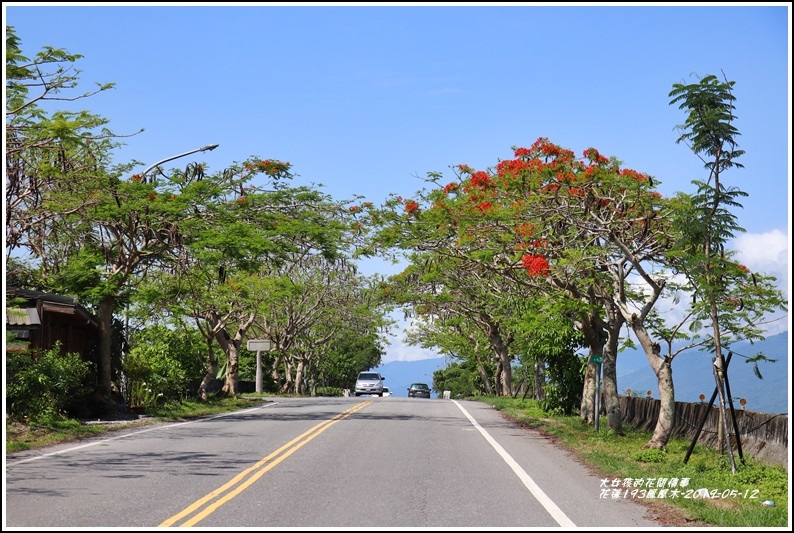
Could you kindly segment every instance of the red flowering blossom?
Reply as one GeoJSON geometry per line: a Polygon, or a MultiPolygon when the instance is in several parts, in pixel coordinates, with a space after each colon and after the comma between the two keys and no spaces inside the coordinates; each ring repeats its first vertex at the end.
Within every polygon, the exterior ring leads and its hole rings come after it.
{"type": "Polygon", "coordinates": [[[473,173],[473,169],[467,165],[465,164],[461,164],[457,166],[460,172],[469,174],[473,173]]]}
{"type": "Polygon", "coordinates": [[[451,182],[445,186],[443,190],[444,194],[449,194],[450,192],[454,192],[458,190],[459,190],[460,186],[457,182],[451,182]]]}
{"type": "Polygon", "coordinates": [[[151,192],[150,194],[149,192],[148,198],[150,201],[154,201],[157,197],[157,194],[153,192],[151,192]]]}
{"type": "Polygon", "coordinates": [[[528,254],[522,257],[522,265],[527,271],[528,277],[540,277],[548,274],[550,270],[550,266],[547,259],[544,256],[528,254]]]}
{"type": "Polygon", "coordinates": [[[622,177],[631,177],[639,181],[648,181],[648,174],[643,174],[635,170],[629,169],[621,169],[619,173],[622,177]]]}
{"type": "Polygon", "coordinates": [[[140,174],[135,174],[130,177],[130,181],[135,182],[141,182],[143,178],[142,177],[140,174]]]}
{"type": "Polygon", "coordinates": [[[516,227],[515,232],[523,236],[529,236],[533,234],[536,228],[534,224],[525,223],[516,227]]]}
{"type": "Polygon", "coordinates": [[[508,160],[500,161],[497,165],[497,173],[501,176],[508,174],[512,176],[517,176],[526,170],[531,170],[537,166],[537,160],[525,161],[519,159],[515,160],[508,160]]]}
{"type": "Polygon", "coordinates": [[[583,156],[592,162],[606,163],[610,160],[600,154],[597,149],[593,148],[588,148],[583,152],[583,156]]]}
{"type": "Polygon", "coordinates": [[[412,200],[409,200],[405,202],[405,211],[410,214],[416,213],[419,209],[419,205],[416,201],[412,200]]]}
{"type": "Polygon", "coordinates": [[[537,152],[542,156],[549,158],[556,158],[562,161],[572,161],[575,159],[573,151],[563,149],[555,145],[545,138],[541,137],[536,140],[531,149],[533,152],[537,152]]]}
{"type": "Polygon", "coordinates": [[[288,172],[290,168],[290,163],[270,159],[268,160],[264,160],[254,163],[247,163],[245,168],[250,172],[255,171],[263,172],[270,176],[275,176],[279,174],[283,174],[288,172]]]}
{"type": "Polygon", "coordinates": [[[481,203],[474,206],[474,209],[476,209],[483,213],[492,209],[493,207],[492,203],[488,201],[486,201],[481,203]]]}
{"type": "Polygon", "coordinates": [[[573,172],[567,171],[559,171],[554,175],[558,182],[571,183],[578,181],[578,177],[573,172]]]}
{"type": "Polygon", "coordinates": [[[360,206],[354,205],[349,208],[349,211],[352,213],[356,213],[362,211],[362,209],[360,206]]]}
{"type": "Polygon", "coordinates": [[[472,175],[471,181],[471,185],[479,188],[483,189],[492,184],[489,176],[483,171],[478,171],[472,175]]]}

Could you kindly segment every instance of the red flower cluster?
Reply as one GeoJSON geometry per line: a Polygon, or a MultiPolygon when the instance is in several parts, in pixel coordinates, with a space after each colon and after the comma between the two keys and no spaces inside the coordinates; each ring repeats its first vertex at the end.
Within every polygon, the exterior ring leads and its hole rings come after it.
{"type": "Polygon", "coordinates": [[[497,165],[497,171],[500,176],[509,175],[514,176],[514,177],[519,175],[524,171],[531,171],[538,168],[540,161],[536,159],[526,161],[519,159],[514,160],[508,160],[500,161],[497,165]]]}
{"type": "Polygon", "coordinates": [[[408,213],[412,214],[418,211],[419,207],[419,205],[416,201],[410,200],[409,200],[405,202],[405,211],[408,213]]]}
{"type": "Polygon", "coordinates": [[[516,227],[515,232],[525,237],[533,234],[536,228],[534,224],[525,223],[516,227]]]}
{"type": "Polygon", "coordinates": [[[451,182],[445,186],[443,190],[444,194],[448,194],[451,192],[457,191],[459,188],[459,184],[456,182],[451,182]]]}
{"type": "Polygon", "coordinates": [[[483,171],[478,171],[472,175],[471,182],[471,186],[477,187],[483,189],[491,184],[491,180],[487,173],[483,171]]]}
{"type": "Polygon", "coordinates": [[[619,173],[621,177],[630,177],[642,182],[648,181],[648,175],[644,174],[632,169],[621,169],[619,173]]]}
{"type": "Polygon", "coordinates": [[[529,277],[540,277],[548,274],[550,270],[550,266],[547,259],[543,256],[527,254],[522,257],[522,265],[527,271],[529,277]]]}
{"type": "Polygon", "coordinates": [[[282,173],[287,173],[291,165],[287,162],[283,162],[275,160],[262,160],[256,163],[248,163],[246,166],[246,170],[251,171],[260,171],[271,176],[275,176],[282,173]]]}
{"type": "Polygon", "coordinates": [[[493,209],[493,205],[490,201],[485,201],[481,203],[474,206],[474,209],[476,209],[480,211],[480,213],[484,213],[489,210],[493,209]]]}
{"type": "Polygon", "coordinates": [[[583,156],[592,162],[602,163],[606,163],[610,160],[600,154],[597,149],[593,148],[589,148],[583,151],[583,156]]]}

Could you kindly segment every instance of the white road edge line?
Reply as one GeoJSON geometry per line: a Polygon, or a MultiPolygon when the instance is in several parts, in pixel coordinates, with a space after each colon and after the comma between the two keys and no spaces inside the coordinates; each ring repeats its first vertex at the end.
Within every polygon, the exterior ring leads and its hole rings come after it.
{"type": "Polygon", "coordinates": [[[543,491],[523,469],[490,435],[485,429],[481,427],[475,419],[462,407],[458,401],[454,400],[453,401],[474,426],[492,446],[511,468],[531,493],[555,520],[561,527],[577,527],[565,514],[543,491]]]}
{"type": "Polygon", "coordinates": [[[275,404],[279,402],[274,402],[241,411],[230,411],[211,416],[189,421],[174,423],[141,430],[80,445],[48,453],[43,454],[12,462],[5,462],[5,466],[12,466],[33,461],[44,458],[61,454],[88,447],[103,444],[112,441],[152,431],[175,427],[183,425],[196,423],[225,416],[253,411],[275,404]]]}

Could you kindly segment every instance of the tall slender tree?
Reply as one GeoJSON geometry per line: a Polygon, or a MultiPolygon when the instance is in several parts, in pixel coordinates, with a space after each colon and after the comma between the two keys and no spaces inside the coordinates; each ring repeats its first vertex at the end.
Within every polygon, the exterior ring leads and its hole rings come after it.
{"type": "MultiPolygon", "coordinates": [[[[675,226],[682,236],[671,255],[673,263],[688,279],[693,290],[692,313],[695,318],[692,329],[706,328],[708,341],[705,346],[714,353],[713,373],[719,397],[723,434],[729,435],[725,412],[727,397],[725,388],[726,368],[723,350],[726,338],[763,339],[763,331],[759,321],[766,313],[787,306],[781,294],[772,285],[773,278],[752,272],[733,259],[735,252],[727,247],[736,233],[744,232],[732,210],[743,206],[738,202],[748,194],[737,187],[725,185],[723,174],[730,169],[740,169],[744,166],[737,161],[745,152],[738,148],[736,139],[740,134],[734,124],[736,120],[733,89],[735,82],[727,80],[724,73],[722,82],[716,75],[708,75],[691,84],[677,83],[669,93],[670,105],[676,104],[687,113],[685,122],[677,127],[680,135],[676,142],[687,144],[703,163],[707,173],[706,180],[693,180],[697,193],[677,196],[675,226]]],[[[733,473],[737,468],[730,443],[728,449],[733,473]]]]}

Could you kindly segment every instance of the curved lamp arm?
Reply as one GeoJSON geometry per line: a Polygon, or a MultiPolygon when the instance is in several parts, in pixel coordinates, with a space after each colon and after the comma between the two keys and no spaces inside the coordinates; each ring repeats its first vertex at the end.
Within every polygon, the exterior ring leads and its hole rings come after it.
{"type": "Polygon", "coordinates": [[[145,182],[145,177],[148,172],[154,168],[166,162],[189,155],[198,152],[209,151],[213,150],[219,146],[218,144],[205,145],[206,146],[183,153],[178,155],[172,156],[157,162],[153,164],[147,168],[142,172],[142,177],[145,182]]]}

